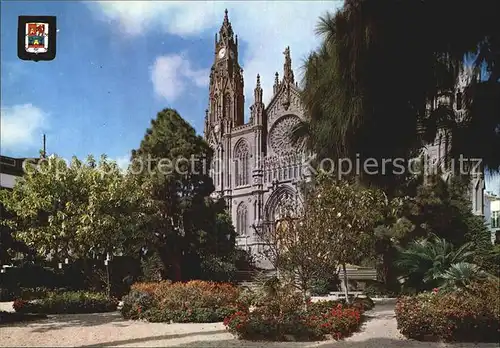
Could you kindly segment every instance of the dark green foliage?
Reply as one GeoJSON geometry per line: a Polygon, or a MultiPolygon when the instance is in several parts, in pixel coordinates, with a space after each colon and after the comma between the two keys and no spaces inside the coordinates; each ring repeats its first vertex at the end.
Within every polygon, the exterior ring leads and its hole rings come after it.
{"type": "Polygon", "coordinates": [[[363,291],[363,293],[367,296],[373,297],[378,296],[390,296],[388,297],[394,296],[394,295],[393,291],[389,290],[386,285],[382,282],[376,281],[370,281],[372,282],[367,282],[367,283],[363,291]]]}
{"type": "Polygon", "coordinates": [[[157,308],[153,308],[146,311],[139,317],[150,322],[160,322],[167,323],[171,322],[182,323],[210,323],[221,322],[224,318],[238,311],[237,307],[221,307],[216,309],[210,308],[194,308],[191,310],[162,310],[157,308]]]}
{"type": "MultiPolygon", "coordinates": [[[[416,240],[434,235],[447,241],[455,250],[467,243],[472,244],[473,255],[468,261],[475,264],[488,273],[493,274],[498,274],[498,253],[494,253],[494,247],[490,240],[490,234],[482,217],[473,214],[470,200],[469,181],[468,176],[452,176],[446,184],[439,176],[428,177],[426,182],[415,187],[411,186],[406,187],[407,196],[395,197],[391,202],[384,224],[376,228],[377,241],[376,246],[380,258],[375,263],[388,290],[392,292],[400,292],[399,283],[396,278],[401,275],[407,276],[407,272],[400,273],[394,266],[398,253],[397,248],[405,248],[416,240]]],[[[429,284],[426,288],[433,287],[429,284]]]]}
{"type": "Polygon", "coordinates": [[[141,270],[142,274],[141,281],[149,282],[160,281],[165,275],[165,267],[160,258],[156,252],[152,251],[147,253],[144,256],[141,261],[141,270]]]}
{"type": "Polygon", "coordinates": [[[311,285],[311,296],[323,296],[328,294],[333,291],[338,291],[340,288],[340,280],[337,274],[328,278],[323,278],[314,280],[311,285]]]}
{"type": "Polygon", "coordinates": [[[115,311],[117,309],[118,301],[103,294],[99,293],[94,293],[79,291],[81,292],[48,293],[46,297],[32,301],[18,300],[14,301],[13,307],[17,312],[24,313],[61,314],[99,313],[115,311]]]}
{"type": "MultiPolygon", "coordinates": [[[[453,131],[452,157],[483,158],[487,167],[497,170],[500,164],[500,134],[497,129],[500,122],[499,39],[500,27],[496,18],[500,5],[496,0],[480,0],[471,8],[465,0],[427,1],[413,0],[403,1],[349,0],[336,14],[328,13],[319,19],[317,34],[323,38],[322,45],[307,58],[305,65],[303,101],[312,121],[295,132],[300,136],[306,136],[312,148],[320,158],[355,158],[357,154],[361,160],[373,158],[378,160],[415,157],[425,141],[434,140],[438,126],[445,126],[453,131]],[[438,97],[446,97],[455,102],[455,84],[464,64],[465,57],[472,63],[474,76],[465,90],[463,108],[466,118],[460,119],[448,105],[442,105],[427,114],[426,107],[438,97]],[[464,21],[475,29],[469,30],[463,26],[464,21]],[[483,74],[481,82],[475,78],[483,74]]],[[[393,174],[390,165],[384,175],[361,175],[361,180],[385,187],[390,198],[405,179],[405,175],[393,174]]]]}
{"type": "Polygon", "coordinates": [[[405,285],[417,290],[418,291],[428,290],[442,285],[442,275],[450,269],[454,265],[459,263],[472,261],[474,254],[474,245],[471,243],[464,244],[459,248],[454,248],[452,244],[443,239],[433,237],[433,238],[414,241],[406,248],[400,248],[400,253],[399,257],[396,261],[396,266],[400,268],[401,272],[406,279],[405,285]]]}
{"type": "MultiPolygon", "coordinates": [[[[14,215],[5,210],[4,206],[0,202],[0,265],[10,264],[14,252],[15,253],[22,253],[29,257],[33,257],[35,255],[35,251],[30,248],[22,241],[18,240],[15,236],[15,232],[12,228],[7,225],[7,220],[11,219],[14,215]]],[[[8,194],[8,190],[2,189],[0,193],[0,196],[8,194]]]]}
{"type": "Polygon", "coordinates": [[[225,205],[223,201],[214,201],[209,196],[214,190],[213,184],[208,172],[212,151],[210,147],[176,111],[171,109],[163,109],[152,122],[138,150],[132,152],[132,167],[136,172],[140,167],[140,163],[150,162],[149,169],[141,171],[140,179],[144,187],[149,191],[150,201],[147,205],[152,208],[149,214],[150,218],[141,235],[135,237],[136,250],[146,249],[158,255],[164,267],[164,276],[172,280],[207,278],[210,273],[220,279],[225,272],[232,273],[234,266],[231,262],[231,256],[234,250],[235,233],[229,217],[225,212],[225,205]]]}
{"type": "Polygon", "coordinates": [[[0,273],[0,301],[10,301],[22,295],[23,289],[29,289],[42,288],[47,289],[62,288],[65,282],[61,273],[55,271],[51,268],[29,263],[26,263],[21,266],[7,268],[5,273],[0,273]]]}

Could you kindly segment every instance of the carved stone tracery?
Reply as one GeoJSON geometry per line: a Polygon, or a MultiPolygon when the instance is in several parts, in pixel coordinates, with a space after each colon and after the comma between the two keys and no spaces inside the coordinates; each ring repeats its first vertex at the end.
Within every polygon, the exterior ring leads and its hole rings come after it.
{"type": "Polygon", "coordinates": [[[300,148],[298,149],[294,145],[291,138],[291,133],[294,127],[300,122],[300,118],[294,115],[288,115],[279,119],[273,126],[270,131],[269,138],[269,143],[274,152],[279,155],[283,155],[295,151],[300,150],[300,148]]]}

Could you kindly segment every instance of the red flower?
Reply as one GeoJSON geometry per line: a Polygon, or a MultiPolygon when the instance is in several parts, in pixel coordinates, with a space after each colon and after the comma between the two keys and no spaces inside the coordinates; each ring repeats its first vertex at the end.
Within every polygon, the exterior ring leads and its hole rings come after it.
{"type": "Polygon", "coordinates": [[[432,292],[433,290],[433,293],[437,293],[439,289],[437,288],[433,288],[432,292]]]}

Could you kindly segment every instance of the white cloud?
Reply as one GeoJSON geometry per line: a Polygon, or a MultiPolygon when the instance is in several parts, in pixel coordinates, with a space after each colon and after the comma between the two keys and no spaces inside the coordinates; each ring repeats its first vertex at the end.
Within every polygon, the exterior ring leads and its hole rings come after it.
{"type": "Polygon", "coordinates": [[[16,105],[10,107],[2,107],[0,114],[0,145],[2,150],[15,150],[19,151],[33,148],[37,146],[41,147],[42,131],[46,127],[47,114],[40,109],[30,104],[16,105]]]}
{"type": "Polygon", "coordinates": [[[112,161],[116,162],[117,165],[121,170],[126,171],[131,162],[130,161],[130,155],[125,155],[114,158],[111,158],[112,161]]]}
{"type": "MultiPolygon", "coordinates": [[[[344,1],[278,1],[256,2],[251,1],[229,2],[203,2],[199,1],[185,2],[166,1],[162,2],[124,2],[102,1],[100,2],[89,2],[89,6],[102,15],[105,20],[119,23],[118,28],[130,35],[140,35],[148,31],[161,29],[165,32],[186,38],[190,37],[195,38],[201,34],[210,33],[214,35],[222,23],[225,6],[229,11],[229,18],[240,42],[240,49],[244,45],[244,50],[239,62],[244,70],[246,101],[251,103],[257,73],[261,74],[261,80],[264,90],[264,98],[267,102],[271,96],[275,72],[282,73],[284,59],[283,52],[286,46],[290,46],[294,71],[297,79],[304,59],[311,50],[317,47],[320,39],[314,35],[314,29],[318,21],[318,17],[328,11],[334,11],[342,5],[344,1]]],[[[171,92],[171,88],[166,91],[178,96],[180,92],[171,92]]],[[[180,83],[181,89],[186,84],[180,83]]],[[[207,61],[207,66],[213,63],[207,61]]]]}
{"type": "Polygon", "coordinates": [[[192,69],[190,61],[181,55],[158,56],[151,68],[151,78],[155,93],[160,96],[172,102],[185,92],[189,82],[193,83],[198,86],[206,86],[208,82],[208,77],[209,71],[205,69],[192,69]]]}

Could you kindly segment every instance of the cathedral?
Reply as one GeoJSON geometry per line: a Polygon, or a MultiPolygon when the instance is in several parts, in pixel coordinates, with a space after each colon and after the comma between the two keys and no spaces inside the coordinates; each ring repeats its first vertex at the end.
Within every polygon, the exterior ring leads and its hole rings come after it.
{"type": "Polygon", "coordinates": [[[211,173],[215,188],[214,195],[224,198],[229,208],[238,236],[238,244],[253,254],[259,253],[264,246],[257,236],[256,230],[273,225],[279,211],[280,202],[287,200],[299,200],[298,183],[306,178],[305,153],[300,146],[293,146],[290,135],[291,129],[305,117],[304,109],[300,102],[298,86],[291,65],[290,48],[284,50],[284,62],[282,74],[276,73],[271,101],[265,106],[263,102],[263,91],[260,84],[260,75],[256,76],[253,99],[249,121],[245,123],[244,114],[244,90],[243,71],[238,62],[238,38],[234,33],[226,11],[222,26],[216,38],[214,63],[211,69],[209,89],[209,105],[205,117],[204,137],[214,151],[211,173]]]}
{"type": "MultiPolygon", "coordinates": [[[[279,214],[281,204],[286,201],[299,204],[301,199],[298,188],[300,182],[309,178],[306,153],[304,147],[295,145],[291,140],[290,133],[294,126],[306,117],[299,95],[299,89],[292,70],[290,48],[285,48],[283,70],[281,75],[276,71],[271,101],[265,106],[263,102],[263,91],[260,84],[260,76],[257,74],[249,120],[245,123],[244,112],[244,89],[243,72],[238,60],[238,37],[234,33],[226,10],[222,26],[215,38],[214,62],[210,72],[209,93],[209,106],[205,113],[204,137],[214,151],[214,158],[211,165],[211,175],[215,188],[214,196],[225,199],[238,235],[237,240],[238,245],[253,254],[259,254],[265,246],[258,236],[261,232],[273,227],[279,214]]],[[[435,142],[424,147],[423,153],[431,163],[441,162],[451,140],[451,135],[441,129],[435,142]]],[[[472,207],[475,214],[482,215],[484,208],[483,198],[484,186],[484,178],[481,172],[473,175],[471,194],[472,207]]],[[[455,96],[438,102],[453,102],[460,113],[460,90],[455,96]]],[[[463,89],[467,82],[461,77],[457,87],[463,89]]],[[[271,266],[263,262],[262,267],[271,266]]]]}

